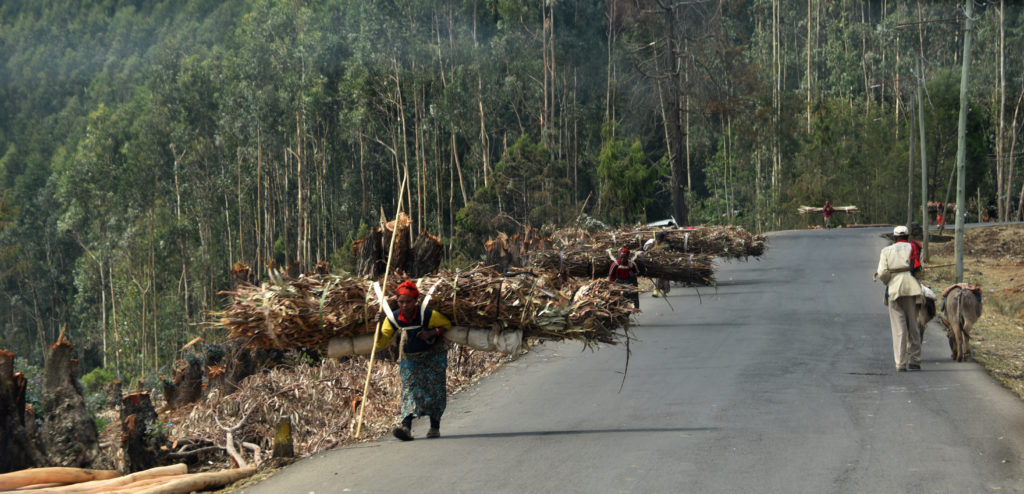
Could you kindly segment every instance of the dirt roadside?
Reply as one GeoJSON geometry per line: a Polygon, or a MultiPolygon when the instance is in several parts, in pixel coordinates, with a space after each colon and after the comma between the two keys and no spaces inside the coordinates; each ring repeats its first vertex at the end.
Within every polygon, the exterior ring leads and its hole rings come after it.
{"type": "MultiPolygon", "coordinates": [[[[980,284],[983,290],[983,312],[970,337],[974,359],[996,379],[1024,400],[1024,225],[977,226],[965,230],[963,264],[963,282],[980,284]]],[[[930,258],[925,263],[926,268],[922,281],[939,294],[946,287],[955,282],[954,249],[953,232],[947,230],[939,241],[930,242],[929,249],[930,258]]]]}

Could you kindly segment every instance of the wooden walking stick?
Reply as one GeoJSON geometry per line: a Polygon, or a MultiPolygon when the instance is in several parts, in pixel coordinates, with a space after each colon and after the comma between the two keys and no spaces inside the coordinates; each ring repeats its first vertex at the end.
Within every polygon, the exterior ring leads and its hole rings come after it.
{"type": "MultiPolygon", "coordinates": [[[[398,199],[398,205],[395,220],[395,228],[391,236],[382,287],[380,309],[382,312],[385,302],[387,281],[390,274],[390,269],[396,237],[398,233],[398,220],[402,210],[402,200],[408,175],[407,173],[403,178],[398,199]]],[[[374,334],[373,344],[371,348],[370,358],[357,420],[355,435],[356,439],[360,436],[362,420],[368,393],[368,389],[375,357],[375,350],[380,334],[383,321],[379,321],[376,326],[374,334]]]]}

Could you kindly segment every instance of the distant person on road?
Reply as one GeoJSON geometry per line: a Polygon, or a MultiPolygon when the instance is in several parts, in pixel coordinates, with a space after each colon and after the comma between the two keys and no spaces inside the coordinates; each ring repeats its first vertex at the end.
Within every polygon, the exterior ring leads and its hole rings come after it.
{"type": "Polygon", "coordinates": [[[938,206],[938,210],[936,218],[937,226],[942,227],[944,224],[944,218],[945,208],[943,203],[939,201],[938,206]]]}
{"type": "MultiPolygon", "coordinates": [[[[666,247],[665,240],[665,232],[657,232],[654,237],[646,241],[642,249],[645,254],[658,250],[662,250],[666,247]]],[[[652,296],[656,298],[660,296],[667,296],[670,290],[670,281],[663,278],[653,278],[654,286],[652,296]]]]}
{"type": "Polygon", "coordinates": [[[834,209],[830,202],[830,200],[826,200],[823,208],[824,224],[824,228],[828,229],[832,228],[832,216],[834,212],[834,209]]]}
{"type": "Polygon", "coordinates": [[[873,276],[873,280],[880,279],[887,287],[884,301],[888,308],[890,320],[894,358],[897,371],[919,370],[921,358],[921,335],[917,329],[917,304],[923,304],[923,291],[919,282],[912,274],[914,263],[912,245],[909,241],[909,229],[905,226],[896,226],[893,231],[894,243],[882,249],[876,271],[873,276]]]}
{"type": "Polygon", "coordinates": [[[396,288],[399,310],[393,314],[394,320],[387,318],[382,323],[381,336],[376,346],[378,350],[386,348],[395,333],[396,325],[400,330],[400,374],[402,386],[401,395],[402,400],[401,411],[403,417],[401,426],[393,429],[393,435],[403,441],[413,440],[411,429],[413,418],[429,416],[430,426],[426,438],[440,438],[440,421],[446,407],[447,346],[444,339],[444,332],[451,328],[451,323],[442,313],[419,305],[420,292],[414,282],[407,280],[396,288]]]}
{"type": "MultiPolygon", "coordinates": [[[[638,282],[639,268],[630,258],[631,253],[628,248],[622,247],[619,252],[619,256],[611,265],[609,271],[609,281],[621,283],[638,287],[638,282]]],[[[628,296],[633,300],[635,308],[639,309],[639,294],[635,289],[628,296]]]]}

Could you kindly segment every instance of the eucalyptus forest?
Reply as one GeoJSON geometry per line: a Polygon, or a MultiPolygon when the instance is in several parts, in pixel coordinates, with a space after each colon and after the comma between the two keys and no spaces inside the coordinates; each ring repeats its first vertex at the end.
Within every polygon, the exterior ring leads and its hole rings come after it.
{"type": "Polygon", "coordinates": [[[41,365],[44,349],[63,331],[74,343],[82,374],[98,369],[125,379],[148,379],[165,372],[194,337],[223,338],[203,324],[231,286],[230,267],[240,261],[266,277],[269,262],[282,266],[298,261],[305,272],[323,260],[339,271],[353,264],[352,242],[401,209],[410,215],[415,231],[441,236],[449,268],[480,261],[484,242],[502,229],[565,227],[587,216],[613,226],[675,218],[680,225],[739,225],[756,232],[808,227],[799,205],[857,205],[857,223],[920,223],[921,190],[933,201],[953,202],[965,34],[971,29],[965,164],[969,214],[986,208],[998,219],[1020,219],[1022,178],[1016,166],[1024,95],[1024,4],[999,0],[973,4],[934,0],[222,0],[11,1],[0,3],[0,342],[28,365],[41,365]]]}

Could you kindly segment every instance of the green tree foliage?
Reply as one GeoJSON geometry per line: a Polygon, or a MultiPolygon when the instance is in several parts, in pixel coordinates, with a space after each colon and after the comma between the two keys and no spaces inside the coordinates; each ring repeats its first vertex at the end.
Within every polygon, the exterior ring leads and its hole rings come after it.
{"type": "Polygon", "coordinates": [[[608,124],[605,131],[606,140],[602,146],[598,161],[597,174],[601,180],[601,218],[613,223],[632,223],[646,220],[645,208],[654,200],[655,192],[664,185],[663,179],[669,172],[664,159],[654,163],[650,162],[639,138],[629,139],[615,136],[611,131],[614,125],[608,124]]]}
{"type": "MultiPolygon", "coordinates": [[[[76,345],[84,372],[101,366],[127,378],[165,372],[179,346],[199,334],[216,341],[199,323],[221,302],[217,293],[230,287],[229,266],[241,261],[265,277],[268,263],[298,262],[307,271],[320,259],[351,263],[351,240],[400,208],[413,216],[416,232],[440,233],[451,259],[479,260],[484,240],[501,231],[570,223],[582,212],[615,223],[661,219],[675,213],[673,197],[684,197],[691,223],[736,223],[757,230],[806,226],[794,209],[801,204],[856,204],[867,222],[901,222],[906,213],[909,103],[918,80],[924,81],[930,199],[943,201],[953,167],[962,25],[955,22],[916,22],[956,18],[956,2],[907,2],[777,1],[465,0],[393,2],[377,0],[86,1],[73,3],[43,0],[0,3],[0,313],[0,344],[36,362],[63,327],[76,345]]],[[[996,161],[1009,170],[1024,71],[1020,57],[1024,6],[1009,1],[1003,18],[1006,46],[1001,46],[999,6],[991,2],[978,8],[968,135],[968,192],[995,198],[996,161]],[[1005,60],[1006,93],[1002,93],[999,60],[1005,60]]],[[[1013,195],[1020,194],[1020,166],[1009,179],[1013,195]]]]}

